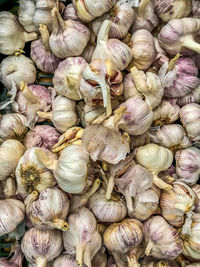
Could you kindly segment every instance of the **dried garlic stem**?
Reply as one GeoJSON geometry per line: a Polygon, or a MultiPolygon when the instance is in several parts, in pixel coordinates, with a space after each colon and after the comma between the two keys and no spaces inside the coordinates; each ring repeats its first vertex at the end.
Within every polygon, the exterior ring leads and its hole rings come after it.
{"type": "Polygon", "coordinates": [[[53,223],[52,222],[53,227],[57,228],[58,229],[63,231],[67,231],[69,227],[67,222],[66,222],[63,220],[59,219],[55,219],[53,223]]]}
{"type": "Polygon", "coordinates": [[[38,149],[35,150],[35,154],[38,160],[47,168],[51,170],[55,170],[56,169],[57,161],[57,160],[50,159],[44,151],[38,148],[38,149]]]}
{"type": "Polygon", "coordinates": [[[199,44],[195,41],[194,40],[192,35],[191,34],[187,34],[189,35],[186,35],[180,38],[181,43],[182,41],[182,46],[186,47],[187,48],[197,52],[198,53],[200,53],[200,44],[199,44]]]}
{"type": "Polygon", "coordinates": [[[174,188],[173,187],[165,182],[161,179],[155,174],[153,174],[153,183],[158,187],[162,189],[167,190],[174,188]]]}
{"type": "Polygon", "coordinates": [[[138,13],[137,11],[138,15],[138,16],[142,17],[148,4],[150,4],[150,0],[141,0],[140,4],[138,8],[138,13]]]}
{"type": "Polygon", "coordinates": [[[137,260],[135,256],[127,256],[128,262],[128,267],[139,267],[140,265],[137,260]]]}
{"type": "Polygon", "coordinates": [[[169,71],[173,70],[180,56],[180,53],[179,53],[171,60],[169,61],[171,62],[169,62],[167,71],[169,71]]]}
{"type": "Polygon", "coordinates": [[[109,178],[106,192],[106,197],[109,201],[111,197],[111,196],[114,186],[114,176],[110,176],[110,178],[109,178]]]}
{"type": "Polygon", "coordinates": [[[46,267],[47,262],[45,258],[41,258],[37,259],[37,267],[46,267]]]}
{"type": "Polygon", "coordinates": [[[88,245],[87,245],[84,252],[84,264],[88,267],[92,267],[91,260],[90,250],[88,245]]]}
{"type": "Polygon", "coordinates": [[[79,243],[76,247],[76,259],[77,265],[82,266],[83,264],[83,259],[84,249],[84,245],[80,243],[80,245],[79,243]]]}
{"type": "Polygon", "coordinates": [[[131,196],[127,193],[124,194],[127,205],[127,207],[129,212],[133,212],[133,201],[131,196]]]}
{"type": "Polygon", "coordinates": [[[51,120],[52,120],[52,112],[44,112],[38,111],[37,114],[40,118],[51,120]]]}
{"type": "Polygon", "coordinates": [[[40,24],[39,30],[40,32],[42,41],[47,51],[51,51],[49,44],[49,33],[46,25],[40,24]]]}
{"type": "Polygon", "coordinates": [[[92,186],[86,193],[82,195],[83,197],[84,198],[89,199],[98,189],[100,185],[100,179],[97,178],[94,182],[92,186]]]}
{"type": "Polygon", "coordinates": [[[24,82],[20,82],[20,89],[22,92],[27,101],[31,104],[35,104],[39,103],[39,102],[38,98],[34,95],[28,87],[26,83],[24,82]]]}
{"type": "Polygon", "coordinates": [[[100,234],[103,234],[107,228],[107,226],[103,224],[97,224],[97,229],[100,234]]]}
{"type": "Polygon", "coordinates": [[[53,27],[52,27],[54,30],[55,33],[57,29],[57,32],[64,31],[65,29],[65,24],[57,8],[55,7],[54,7],[51,12],[52,20],[53,27]]]}
{"type": "Polygon", "coordinates": [[[153,244],[151,240],[150,239],[145,250],[145,255],[148,256],[149,256],[150,253],[152,248],[153,248],[153,244]]]}

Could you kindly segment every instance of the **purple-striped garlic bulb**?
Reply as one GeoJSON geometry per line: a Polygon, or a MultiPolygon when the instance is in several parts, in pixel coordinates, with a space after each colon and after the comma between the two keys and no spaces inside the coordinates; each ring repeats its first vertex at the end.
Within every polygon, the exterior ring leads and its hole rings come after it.
{"type": "Polygon", "coordinates": [[[66,5],[62,16],[63,16],[64,21],[69,20],[74,20],[80,22],[81,22],[80,18],[79,18],[74,6],[73,3],[69,3],[71,4],[66,5]]]}
{"type": "Polygon", "coordinates": [[[193,103],[200,103],[200,86],[199,86],[196,88],[190,93],[189,94],[179,98],[175,98],[176,104],[180,106],[181,107],[188,104],[193,103]]]}
{"type": "Polygon", "coordinates": [[[59,138],[61,134],[53,127],[49,125],[36,125],[31,131],[30,129],[26,135],[25,135],[23,143],[27,149],[34,147],[42,147],[51,150],[52,147],[57,143],[59,138]]]}
{"type": "Polygon", "coordinates": [[[146,246],[145,254],[148,256],[152,256],[159,259],[173,259],[180,255],[182,251],[182,242],[180,238],[177,230],[166,221],[163,217],[159,216],[153,216],[147,220],[144,224],[144,234],[145,238],[146,246]]]}
{"type": "Polygon", "coordinates": [[[84,25],[74,20],[70,20],[64,21],[61,16],[61,15],[56,7],[55,6],[51,12],[52,18],[52,27],[53,29],[49,39],[49,44],[53,54],[59,58],[65,58],[73,56],[78,56],[82,54],[89,40],[90,36],[90,32],[88,28],[84,25]]]}
{"type": "Polygon", "coordinates": [[[198,18],[199,20],[200,16],[200,2],[197,0],[192,0],[192,17],[194,18],[198,18]]]}
{"type": "Polygon", "coordinates": [[[196,147],[190,147],[185,149],[177,151],[175,155],[176,165],[176,172],[178,176],[180,181],[182,181],[190,185],[192,185],[196,183],[198,181],[200,173],[200,149],[199,149],[196,147]]]}
{"type": "Polygon", "coordinates": [[[79,266],[83,265],[83,263],[88,266],[92,266],[91,262],[93,258],[100,248],[102,243],[101,236],[97,230],[97,223],[95,218],[91,211],[87,208],[83,207],[70,214],[68,218],[69,228],[67,232],[63,232],[63,241],[64,247],[67,253],[76,256],[76,261],[79,266]]]}
{"type": "Polygon", "coordinates": [[[192,186],[192,190],[195,192],[197,199],[195,206],[194,212],[196,213],[200,213],[200,185],[198,184],[196,184],[192,186]]]}
{"type": "Polygon", "coordinates": [[[195,103],[191,103],[182,107],[180,111],[180,119],[182,124],[186,131],[189,138],[193,141],[200,141],[200,105],[195,103]]]}
{"type": "Polygon", "coordinates": [[[21,244],[21,248],[27,260],[32,264],[37,264],[37,267],[45,267],[47,266],[47,262],[50,261],[59,256],[63,249],[62,238],[61,232],[58,230],[41,230],[34,228],[30,228],[25,234],[22,240],[21,244]]]}
{"type": "Polygon", "coordinates": [[[146,70],[149,68],[156,58],[156,50],[154,42],[154,38],[150,32],[144,29],[139,29],[141,30],[136,30],[131,37],[130,46],[132,53],[133,59],[131,63],[131,65],[135,66],[137,69],[142,70],[146,70]]]}
{"type": "Polygon", "coordinates": [[[4,258],[4,257],[2,258],[1,256],[0,263],[1,267],[22,267],[23,259],[24,259],[24,255],[21,250],[21,248],[18,244],[18,246],[16,246],[15,250],[11,252],[14,252],[14,255],[11,257],[4,258]]]}
{"type": "Polygon", "coordinates": [[[59,63],[60,63],[60,59],[55,56],[52,52],[49,45],[49,33],[46,25],[44,25],[40,24],[39,30],[41,35],[41,38],[32,42],[31,45],[31,58],[35,63],[38,68],[42,71],[46,72],[47,73],[54,73],[57,68],[59,63]]]}
{"type": "Polygon", "coordinates": [[[162,21],[167,22],[173,19],[178,19],[187,17],[190,14],[192,6],[191,0],[153,0],[153,4],[158,17],[162,19],[162,21]]]}
{"type": "Polygon", "coordinates": [[[184,55],[189,55],[193,53],[193,51],[200,52],[200,45],[199,43],[195,41],[195,37],[199,35],[200,31],[200,23],[199,19],[186,17],[188,18],[176,19],[170,20],[161,30],[158,36],[158,37],[160,44],[165,50],[169,55],[174,56],[178,53],[180,53],[184,55]]]}

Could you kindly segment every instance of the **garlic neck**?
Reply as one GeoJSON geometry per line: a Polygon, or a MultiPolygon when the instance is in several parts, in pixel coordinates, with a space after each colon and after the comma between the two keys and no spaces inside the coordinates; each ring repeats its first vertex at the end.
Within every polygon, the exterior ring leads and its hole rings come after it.
{"type": "Polygon", "coordinates": [[[37,191],[33,191],[32,193],[27,196],[24,202],[25,204],[26,209],[26,213],[29,217],[30,213],[30,208],[32,204],[38,197],[38,193],[37,191]]]}
{"type": "Polygon", "coordinates": [[[153,183],[158,187],[161,189],[168,190],[172,189],[173,187],[165,182],[160,178],[156,175],[158,174],[153,174],[153,183]]]}
{"type": "Polygon", "coordinates": [[[55,170],[57,165],[57,160],[52,159],[47,156],[47,154],[41,149],[39,148],[35,150],[35,154],[38,160],[47,168],[51,170],[55,170]]]}
{"type": "Polygon", "coordinates": [[[149,240],[145,250],[145,255],[148,256],[149,256],[154,245],[152,241],[150,240],[149,240]]]}
{"type": "Polygon", "coordinates": [[[137,12],[139,17],[143,17],[144,15],[144,11],[145,13],[146,7],[150,4],[150,0],[141,0],[140,4],[138,8],[138,12],[137,12]]]}
{"type": "Polygon", "coordinates": [[[49,44],[49,33],[46,25],[44,25],[40,24],[39,30],[41,35],[41,37],[43,44],[48,52],[52,51],[51,50],[49,44]]]}
{"type": "Polygon", "coordinates": [[[37,267],[46,267],[47,262],[45,258],[39,258],[37,261],[37,267]]]}
{"type": "Polygon", "coordinates": [[[25,82],[21,82],[20,85],[20,89],[23,94],[23,95],[30,104],[37,104],[39,103],[39,99],[34,95],[25,82]]]}
{"type": "Polygon", "coordinates": [[[179,53],[171,60],[169,61],[171,62],[169,62],[167,71],[172,71],[174,68],[180,56],[180,53],[179,53]]]}
{"type": "Polygon", "coordinates": [[[67,231],[69,227],[68,224],[68,223],[61,219],[55,219],[52,224],[53,227],[63,231],[67,231]]]}
{"type": "Polygon", "coordinates": [[[85,247],[84,245],[80,243],[81,244],[77,244],[76,249],[76,259],[77,265],[82,266],[83,264],[83,256],[85,247]]]}
{"type": "Polygon", "coordinates": [[[84,194],[83,193],[83,197],[86,199],[89,199],[98,189],[100,185],[100,179],[97,178],[94,182],[91,188],[84,194]]]}
{"type": "Polygon", "coordinates": [[[105,20],[102,24],[100,30],[98,34],[97,41],[97,45],[103,42],[107,42],[108,40],[109,33],[112,22],[108,20],[105,20]]]}
{"type": "Polygon", "coordinates": [[[37,33],[33,32],[32,33],[28,33],[24,31],[23,35],[24,33],[24,40],[27,42],[34,40],[36,40],[38,37],[37,33]]]}
{"type": "Polygon", "coordinates": [[[200,53],[200,44],[199,44],[196,42],[191,34],[187,34],[189,35],[182,36],[180,39],[181,42],[183,47],[185,47],[189,49],[198,52],[196,53],[200,53]]]}
{"type": "Polygon", "coordinates": [[[104,122],[104,126],[112,129],[115,129],[119,121],[125,113],[126,111],[126,107],[120,106],[122,107],[120,107],[116,110],[114,111],[114,115],[110,117],[105,121],[104,122]]]}
{"type": "Polygon", "coordinates": [[[38,110],[37,115],[41,118],[49,120],[52,120],[52,114],[53,116],[52,112],[43,112],[39,111],[38,110]]]}
{"type": "Polygon", "coordinates": [[[111,199],[111,195],[113,191],[114,185],[115,184],[114,181],[114,176],[110,176],[110,178],[109,178],[107,187],[106,192],[106,199],[110,200],[111,199]]]}
{"type": "Polygon", "coordinates": [[[140,267],[140,265],[137,260],[135,256],[127,256],[128,262],[128,267],[140,267]]]}
{"type": "Polygon", "coordinates": [[[53,33],[58,34],[60,32],[65,30],[65,23],[62,18],[57,8],[55,7],[54,7],[51,12],[52,18],[53,33]]]}

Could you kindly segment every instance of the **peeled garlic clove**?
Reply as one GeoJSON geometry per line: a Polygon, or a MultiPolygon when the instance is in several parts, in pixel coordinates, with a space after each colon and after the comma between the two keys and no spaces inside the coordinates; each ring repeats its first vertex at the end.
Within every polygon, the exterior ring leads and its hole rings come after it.
{"type": "Polygon", "coordinates": [[[153,216],[147,220],[144,224],[144,232],[146,244],[147,244],[145,253],[147,256],[150,255],[156,258],[161,259],[173,259],[180,255],[182,251],[182,243],[177,231],[174,227],[167,223],[167,222],[163,217],[159,216],[153,216]]]}
{"type": "Polygon", "coordinates": [[[191,142],[187,136],[182,126],[178,124],[168,124],[170,125],[165,125],[160,127],[160,128],[155,131],[154,130],[150,131],[151,141],[155,143],[170,149],[173,152],[180,149],[189,147],[192,143],[191,142]]]}
{"type": "Polygon", "coordinates": [[[60,133],[53,127],[49,125],[37,125],[25,135],[24,140],[24,144],[27,149],[34,147],[42,147],[51,150],[52,147],[57,143],[60,136],[60,133]]]}
{"type": "Polygon", "coordinates": [[[200,213],[200,185],[198,184],[196,184],[192,186],[192,190],[196,193],[197,199],[197,203],[196,203],[194,212],[199,213],[200,213]]]}
{"type": "Polygon", "coordinates": [[[200,86],[199,86],[193,90],[190,94],[186,95],[183,97],[177,98],[175,99],[177,104],[181,107],[190,103],[199,103],[200,95],[200,86]]]}
{"type": "Polygon", "coordinates": [[[50,112],[44,112],[38,111],[37,114],[40,118],[45,119],[50,119],[53,123],[55,127],[59,132],[63,133],[68,129],[73,126],[76,125],[78,119],[76,111],[76,102],[65,97],[58,95],[54,100],[52,104],[52,111],[50,112]]]}
{"type": "Polygon", "coordinates": [[[160,0],[156,1],[154,0],[153,3],[155,10],[157,14],[162,20],[162,21],[167,22],[173,19],[178,19],[187,17],[190,14],[191,10],[191,0],[169,0],[171,1],[164,0],[164,2],[160,0]]]}
{"type": "Polygon", "coordinates": [[[54,74],[53,81],[54,86],[57,93],[59,94],[67,97],[74,100],[81,100],[82,96],[79,90],[81,77],[82,77],[82,73],[85,68],[86,68],[87,64],[87,63],[84,58],[80,57],[70,57],[61,62],[58,67],[54,74]]]}
{"type": "Polygon", "coordinates": [[[19,224],[23,221],[25,212],[25,208],[24,203],[18,200],[14,199],[8,199],[4,200],[0,200],[0,236],[2,236],[6,234],[8,234],[14,231],[19,224]]]}
{"type": "Polygon", "coordinates": [[[155,59],[156,57],[156,51],[153,37],[149,31],[142,29],[134,32],[131,38],[131,40],[130,47],[132,52],[133,58],[131,65],[137,66],[136,67],[140,70],[147,70],[151,65],[155,59]]]}
{"type": "Polygon", "coordinates": [[[196,197],[196,195],[194,191],[187,185],[182,182],[175,182],[172,184],[173,188],[174,189],[167,190],[161,192],[160,201],[161,213],[164,218],[172,225],[176,227],[181,227],[184,223],[186,213],[193,209],[195,205],[196,197]]]}
{"type": "Polygon", "coordinates": [[[60,256],[55,259],[53,263],[53,267],[78,267],[78,265],[77,265],[75,256],[73,256],[70,254],[62,253],[60,256]]]}
{"type": "Polygon", "coordinates": [[[180,179],[182,181],[190,185],[192,185],[196,183],[199,178],[200,172],[200,151],[198,148],[194,147],[190,147],[185,149],[177,151],[175,155],[176,165],[176,172],[180,179]]]}
{"type": "Polygon", "coordinates": [[[116,222],[120,221],[125,218],[127,213],[127,209],[124,200],[122,200],[119,196],[115,195],[109,200],[106,199],[105,190],[101,187],[98,191],[91,196],[88,203],[88,207],[93,213],[98,220],[102,222],[116,222]]]}
{"type": "Polygon", "coordinates": [[[185,128],[189,138],[193,141],[200,141],[200,129],[199,125],[200,121],[200,105],[199,105],[195,103],[190,103],[192,104],[188,104],[182,107],[180,111],[180,119],[184,127],[185,128]]]}
{"type": "Polygon", "coordinates": [[[79,21],[81,21],[80,18],[79,18],[77,13],[75,9],[73,4],[71,3],[67,5],[66,4],[63,14],[63,18],[65,21],[68,20],[73,20],[81,22],[79,21]]]}
{"type": "Polygon", "coordinates": [[[60,58],[65,58],[73,56],[78,56],[82,54],[89,40],[90,34],[88,28],[84,25],[76,21],[72,20],[63,21],[63,20],[59,12],[56,7],[54,7],[51,13],[52,17],[52,24],[53,30],[50,36],[49,43],[51,49],[54,55],[60,58]]]}
{"type": "Polygon", "coordinates": [[[101,246],[101,238],[100,234],[96,231],[97,225],[96,220],[93,214],[88,209],[84,207],[79,209],[75,212],[70,214],[68,218],[69,226],[69,230],[63,233],[63,237],[64,247],[67,253],[69,253],[72,255],[76,255],[76,261],[78,266],[85,264],[90,267],[92,267],[91,262],[93,258],[101,246]]]}
{"type": "Polygon", "coordinates": [[[0,65],[0,80],[8,90],[12,88],[12,81],[14,81],[18,89],[20,86],[20,82],[23,81],[28,85],[34,83],[36,79],[36,70],[33,61],[23,55],[20,55],[16,56],[9,56],[2,60],[1,64],[0,65]]]}
{"type": "Polygon", "coordinates": [[[193,53],[193,51],[200,52],[200,46],[194,39],[195,36],[198,35],[199,31],[200,25],[199,19],[191,18],[187,17],[189,18],[175,19],[174,19],[168,22],[161,30],[158,36],[159,41],[162,48],[163,47],[164,48],[166,52],[172,56],[174,56],[178,53],[180,53],[184,55],[189,55],[193,53]]]}
{"type": "Polygon", "coordinates": [[[35,153],[37,150],[42,151],[48,155],[49,159],[54,160],[56,160],[56,155],[55,155],[48,150],[43,148],[38,148],[34,147],[29,149],[25,152],[25,153],[20,159],[17,166],[16,171],[15,173],[17,182],[18,190],[19,194],[24,198],[29,194],[30,194],[34,191],[36,191],[40,192],[46,188],[51,187],[53,187],[56,183],[56,181],[54,177],[52,172],[45,168],[45,166],[38,160],[36,155],[35,153]]]}
{"type": "Polygon", "coordinates": [[[57,230],[39,230],[34,228],[30,228],[25,234],[22,240],[21,245],[22,250],[26,258],[29,262],[33,264],[33,263],[37,264],[38,267],[46,267],[48,261],[50,261],[57,257],[61,252],[63,249],[61,232],[57,230]]]}
{"type": "Polygon", "coordinates": [[[153,119],[153,113],[149,106],[143,101],[141,97],[137,96],[130,98],[119,106],[124,107],[126,108],[126,112],[120,120],[119,119],[118,126],[119,128],[127,132],[132,135],[140,135],[146,132],[150,127],[152,123],[153,119]]]}
{"type": "Polygon", "coordinates": [[[20,23],[27,32],[33,32],[37,30],[37,28],[34,24],[33,22],[33,18],[35,11],[35,5],[34,1],[30,0],[19,0],[19,18],[18,18],[20,23]]]}
{"type": "Polygon", "coordinates": [[[18,246],[14,252],[14,255],[12,257],[4,258],[1,257],[0,261],[1,267],[21,267],[23,262],[24,256],[21,250],[20,245],[19,248],[18,246]]]}

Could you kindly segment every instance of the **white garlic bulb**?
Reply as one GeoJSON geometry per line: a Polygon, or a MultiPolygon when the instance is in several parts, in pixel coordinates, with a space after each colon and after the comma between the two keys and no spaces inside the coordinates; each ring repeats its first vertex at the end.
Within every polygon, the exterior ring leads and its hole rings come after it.
{"type": "Polygon", "coordinates": [[[69,227],[68,231],[63,232],[63,241],[66,252],[76,256],[77,265],[81,266],[84,263],[86,266],[91,267],[91,262],[93,258],[101,246],[102,241],[100,235],[97,231],[97,224],[96,220],[94,216],[90,211],[90,210],[84,207],[77,210],[69,215],[68,219],[69,227]]]}
{"type": "Polygon", "coordinates": [[[13,80],[15,84],[17,88],[20,88],[20,82],[23,81],[27,84],[32,84],[35,82],[36,78],[36,69],[32,60],[27,57],[23,55],[18,55],[20,56],[9,56],[4,59],[3,60],[0,65],[0,80],[8,90],[12,88],[12,84],[13,80]]]}
{"type": "Polygon", "coordinates": [[[48,261],[50,261],[59,256],[59,255],[63,249],[61,232],[58,230],[39,230],[34,228],[30,228],[25,234],[22,240],[21,244],[21,248],[24,254],[28,261],[32,264],[37,264],[37,267],[46,267],[48,261]]]}
{"type": "Polygon", "coordinates": [[[30,207],[30,218],[33,225],[38,229],[46,230],[47,229],[52,229],[56,228],[65,231],[68,229],[68,225],[65,221],[66,217],[68,213],[69,205],[69,201],[66,194],[62,191],[57,188],[47,188],[42,191],[39,196],[38,200],[34,201],[30,207]]]}
{"type": "Polygon", "coordinates": [[[77,265],[75,256],[65,253],[62,253],[60,256],[55,259],[53,263],[53,267],[78,267],[78,265],[77,265]]]}
{"type": "Polygon", "coordinates": [[[53,123],[56,128],[59,132],[63,133],[69,128],[75,125],[76,125],[78,119],[76,111],[76,105],[75,101],[74,101],[62,96],[57,96],[54,100],[52,104],[52,111],[50,112],[43,112],[39,111],[37,112],[38,116],[44,119],[50,119],[53,123]]]}
{"type": "Polygon", "coordinates": [[[8,199],[4,200],[0,200],[0,236],[13,232],[17,226],[19,224],[23,221],[25,212],[25,207],[24,203],[18,200],[14,199],[8,199]]]}
{"type": "Polygon", "coordinates": [[[56,183],[56,181],[54,177],[52,172],[46,168],[45,167],[37,158],[36,153],[36,151],[42,151],[48,155],[49,159],[54,160],[57,158],[55,154],[51,153],[49,150],[42,148],[33,147],[33,148],[28,149],[25,153],[20,159],[17,166],[15,173],[17,182],[18,190],[19,194],[24,198],[30,194],[34,191],[36,191],[40,192],[46,188],[51,187],[53,187],[56,183]]]}

